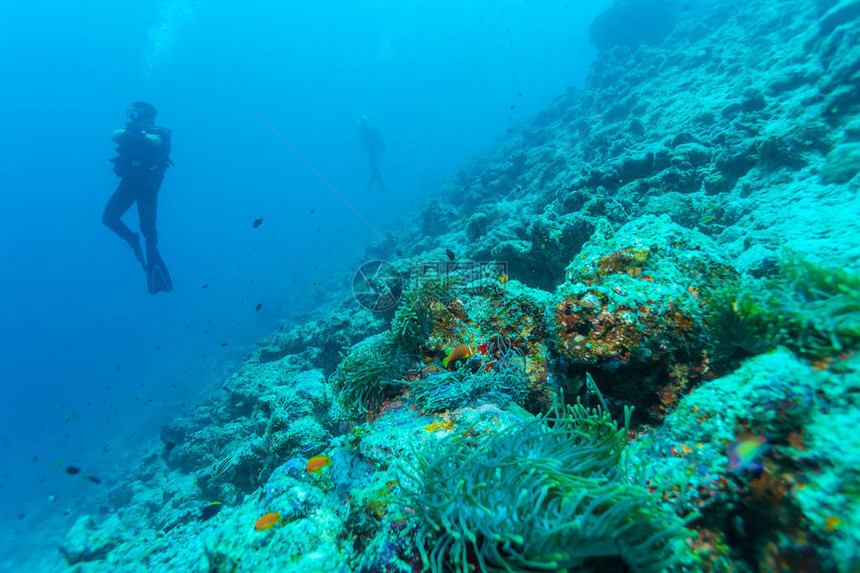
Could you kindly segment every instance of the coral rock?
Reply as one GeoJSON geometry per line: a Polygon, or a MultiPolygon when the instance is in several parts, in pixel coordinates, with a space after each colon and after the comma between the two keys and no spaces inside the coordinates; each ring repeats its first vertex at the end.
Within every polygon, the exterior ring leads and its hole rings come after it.
{"type": "Polygon", "coordinates": [[[81,562],[92,561],[102,559],[116,546],[116,541],[98,529],[90,515],[84,515],[77,520],[66,535],[59,548],[69,565],[74,565],[81,562]]]}

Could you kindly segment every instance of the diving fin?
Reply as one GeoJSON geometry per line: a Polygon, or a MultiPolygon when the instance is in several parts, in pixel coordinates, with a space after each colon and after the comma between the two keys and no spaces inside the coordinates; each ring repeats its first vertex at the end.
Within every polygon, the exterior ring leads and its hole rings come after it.
{"type": "Polygon", "coordinates": [[[149,293],[154,295],[160,292],[167,292],[171,291],[173,287],[171,279],[166,266],[156,246],[147,246],[147,264],[146,268],[147,272],[147,284],[149,293]]]}

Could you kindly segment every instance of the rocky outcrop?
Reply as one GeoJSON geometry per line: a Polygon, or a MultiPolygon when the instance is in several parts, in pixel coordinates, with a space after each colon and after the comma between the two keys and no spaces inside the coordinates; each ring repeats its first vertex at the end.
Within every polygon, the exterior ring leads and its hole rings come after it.
{"type": "Polygon", "coordinates": [[[78,518],[66,535],[60,546],[60,551],[70,565],[75,565],[79,563],[104,559],[117,544],[118,540],[105,531],[97,528],[91,516],[85,515],[78,518]]]}

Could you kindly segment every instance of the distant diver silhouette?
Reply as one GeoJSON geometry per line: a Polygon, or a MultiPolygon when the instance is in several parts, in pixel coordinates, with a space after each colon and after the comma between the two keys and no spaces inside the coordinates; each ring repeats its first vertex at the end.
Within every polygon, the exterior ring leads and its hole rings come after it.
{"type": "Polygon", "coordinates": [[[371,179],[364,191],[371,190],[375,182],[382,193],[387,193],[378,166],[378,154],[385,149],[384,143],[380,134],[377,128],[371,125],[369,120],[366,116],[362,115],[358,122],[361,145],[365,150],[368,156],[368,162],[371,174],[371,179]]]}
{"type": "Polygon", "coordinates": [[[151,295],[172,290],[172,282],[170,276],[157,248],[156,216],[157,212],[157,197],[165,171],[173,163],[169,158],[171,147],[171,133],[169,129],[154,125],[156,110],[151,104],[136,101],[126,113],[129,120],[124,128],[116,130],[110,139],[117,144],[117,156],[111,159],[115,174],[122,179],[107,204],[103,214],[103,223],[131,246],[137,259],[147,274],[147,287],[151,295]],[[122,221],[122,217],[134,203],[137,203],[140,229],[145,239],[146,251],[141,247],[139,234],[134,232],[122,221]]]}

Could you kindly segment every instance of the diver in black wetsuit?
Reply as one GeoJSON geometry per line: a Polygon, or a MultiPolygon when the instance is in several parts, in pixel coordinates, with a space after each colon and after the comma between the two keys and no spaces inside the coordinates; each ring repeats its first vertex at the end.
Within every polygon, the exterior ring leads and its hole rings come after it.
{"type": "Polygon", "coordinates": [[[117,144],[117,156],[110,160],[114,165],[114,173],[122,179],[106,206],[103,215],[103,222],[130,245],[147,274],[147,284],[150,294],[170,291],[172,287],[170,276],[157,248],[156,216],[157,212],[157,197],[165,171],[172,163],[169,157],[171,146],[171,133],[169,129],[155,126],[154,121],[157,112],[152,105],[144,102],[135,102],[126,113],[129,120],[124,129],[115,130],[111,140],[117,144]],[[145,255],[140,243],[140,236],[123,223],[121,217],[136,201],[138,210],[140,230],[144,236],[146,247],[145,255]]]}
{"type": "Polygon", "coordinates": [[[362,147],[366,150],[371,174],[371,179],[365,190],[366,191],[371,189],[374,183],[377,183],[380,191],[386,193],[387,191],[383,183],[377,162],[378,154],[385,149],[384,144],[378,129],[371,125],[366,116],[362,116],[359,120],[359,133],[362,147]]]}

